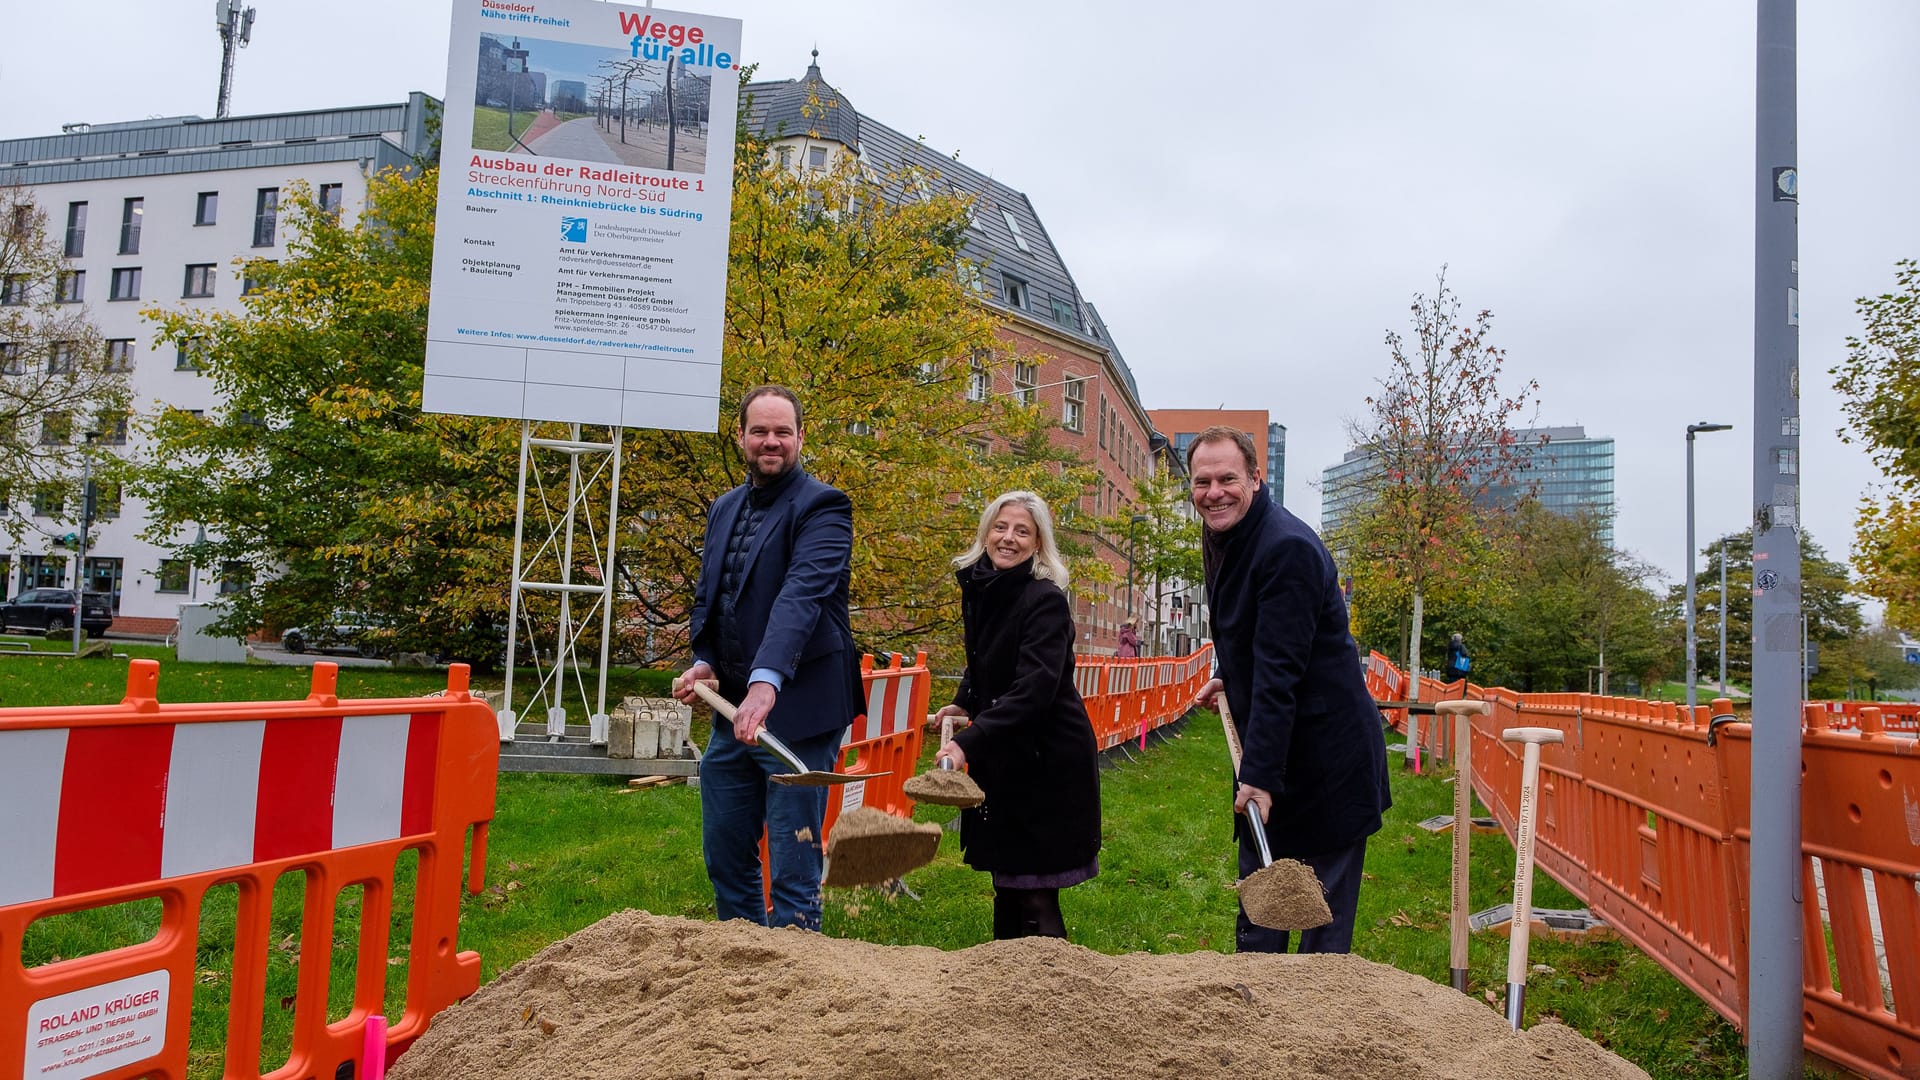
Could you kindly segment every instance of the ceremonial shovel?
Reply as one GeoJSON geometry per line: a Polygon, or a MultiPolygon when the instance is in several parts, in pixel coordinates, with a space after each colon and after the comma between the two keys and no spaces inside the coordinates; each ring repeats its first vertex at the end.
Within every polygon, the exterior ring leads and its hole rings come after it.
{"type": "MultiPolygon", "coordinates": [[[[774,784],[809,786],[829,786],[870,779],[876,774],[846,774],[809,769],[786,745],[763,726],[756,734],[758,744],[768,749],[795,772],[771,775],[768,779],[774,784]]],[[[718,714],[731,724],[735,715],[735,706],[720,696],[709,681],[698,681],[693,684],[694,692],[708,703],[718,714]]]]}

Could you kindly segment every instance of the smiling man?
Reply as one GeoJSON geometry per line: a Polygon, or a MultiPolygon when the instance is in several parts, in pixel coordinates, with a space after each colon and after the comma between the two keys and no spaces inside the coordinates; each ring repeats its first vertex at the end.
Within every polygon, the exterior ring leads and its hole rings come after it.
{"type": "MultiPolygon", "coordinates": [[[[1349,952],[1367,837],[1379,829],[1390,800],[1381,717],[1367,689],[1333,560],[1314,531],[1269,498],[1249,435],[1218,425],[1198,433],[1187,452],[1193,502],[1202,520],[1206,587],[1213,625],[1217,673],[1200,691],[1196,703],[1208,708],[1224,692],[1244,749],[1234,794],[1241,877],[1259,868],[1257,851],[1242,812],[1249,803],[1259,810],[1275,858],[1293,858],[1312,866],[1326,892],[1333,922],[1301,934],[1299,952],[1349,952]]],[[[1235,927],[1237,952],[1287,952],[1290,934],[1254,925],[1242,908],[1235,927]]]]}
{"type": "Polygon", "coordinates": [[[844,493],[808,475],[800,464],[803,439],[801,404],[785,387],[763,386],[747,391],[740,407],[736,436],[749,481],[719,497],[710,513],[690,623],[694,664],[676,683],[675,696],[691,703],[693,681],[718,678],[720,694],[738,706],[731,726],[718,715],[700,767],[703,847],[719,919],[742,918],[768,924],[758,846],[763,826],[768,840],[772,879],[772,924],[819,930],[825,788],[771,785],[769,775],[787,770],[753,748],[761,727],[771,729],[811,770],[831,770],[847,725],[864,709],[859,662],[848,627],[852,506],[844,493]]]}

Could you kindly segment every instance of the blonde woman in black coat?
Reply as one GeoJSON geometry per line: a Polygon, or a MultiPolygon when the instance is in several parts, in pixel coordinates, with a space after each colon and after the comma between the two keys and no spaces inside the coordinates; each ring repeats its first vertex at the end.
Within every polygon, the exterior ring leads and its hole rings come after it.
{"type": "Polygon", "coordinates": [[[962,812],[961,841],[965,862],[994,876],[994,937],[1067,936],[1058,892],[1097,875],[1100,823],[1097,749],[1085,707],[1074,684],[1074,626],[1067,594],[1068,572],[1055,544],[1051,514],[1043,499],[1029,491],[1003,493],[985,509],[974,544],[954,561],[962,597],[966,666],[954,702],[935,715],[972,721],[938,752],[967,767],[986,797],[982,805],[962,812]]]}

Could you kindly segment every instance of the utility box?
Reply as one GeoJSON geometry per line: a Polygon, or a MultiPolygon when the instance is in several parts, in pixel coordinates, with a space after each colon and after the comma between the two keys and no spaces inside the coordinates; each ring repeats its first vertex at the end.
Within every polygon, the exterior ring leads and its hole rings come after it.
{"type": "Polygon", "coordinates": [[[179,608],[179,622],[176,640],[176,655],[178,660],[185,662],[214,662],[245,663],[247,658],[245,642],[239,639],[214,636],[209,629],[220,613],[208,604],[182,604],[179,608]]]}

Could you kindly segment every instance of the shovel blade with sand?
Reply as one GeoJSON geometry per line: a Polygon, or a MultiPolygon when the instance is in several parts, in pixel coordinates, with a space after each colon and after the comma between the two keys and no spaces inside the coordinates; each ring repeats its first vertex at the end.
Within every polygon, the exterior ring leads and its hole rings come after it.
{"type": "MultiPolygon", "coordinates": [[[[1245,809],[1248,828],[1253,837],[1262,867],[1238,883],[1241,904],[1251,923],[1271,929],[1289,931],[1305,931],[1332,923],[1332,915],[1320,883],[1311,867],[1292,859],[1274,860],[1257,807],[1249,801],[1245,809]]],[[[1218,696],[1217,703],[1236,779],[1240,771],[1242,752],[1224,692],[1218,696]]]]}
{"type": "MultiPolygon", "coordinates": [[[[931,862],[937,852],[941,831],[937,824],[920,824],[864,806],[839,815],[824,850],[823,885],[842,886],[878,884],[901,877],[909,871],[931,862]]],[[[824,786],[870,779],[880,774],[844,774],[810,770],[771,733],[762,728],[756,739],[796,771],[768,777],[771,783],[807,786],[824,786]]],[[[709,681],[694,682],[693,690],[730,724],[735,717],[735,707],[720,696],[709,681]]]]}
{"type": "MultiPolygon", "coordinates": [[[[919,802],[967,808],[980,805],[984,800],[984,793],[970,776],[954,767],[950,758],[942,756],[938,759],[937,768],[911,778],[903,784],[904,794],[919,802]]],[[[940,732],[941,746],[952,740],[953,717],[949,715],[943,718],[940,732]]]]}

